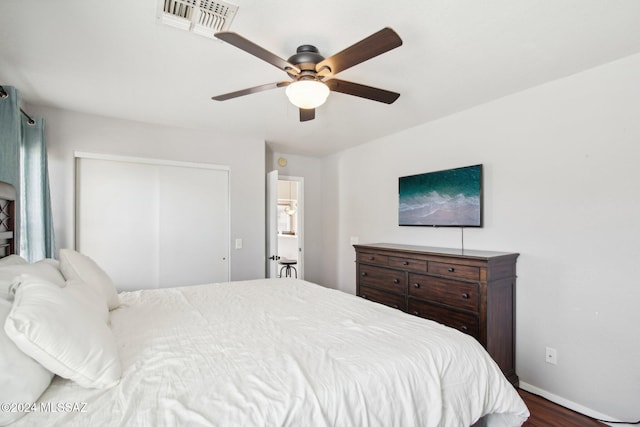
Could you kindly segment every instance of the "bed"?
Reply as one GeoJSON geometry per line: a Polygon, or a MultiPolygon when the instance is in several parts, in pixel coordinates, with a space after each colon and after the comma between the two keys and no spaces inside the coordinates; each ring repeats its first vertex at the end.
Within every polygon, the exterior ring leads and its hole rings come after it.
{"type": "Polygon", "coordinates": [[[43,375],[38,395],[2,408],[24,412],[11,421],[17,426],[85,426],[89,425],[154,426],[465,426],[477,425],[520,426],[530,414],[518,394],[480,344],[469,336],[442,325],[306,281],[291,278],[254,280],[118,293],[95,261],[74,251],[63,250],[58,261],[46,260],[28,265],[11,255],[0,261],[0,283],[9,288],[2,303],[7,310],[4,332],[15,345],[16,355],[29,354],[32,368],[43,375]],[[5,270],[23,272],[12,278],[5,270]]]}

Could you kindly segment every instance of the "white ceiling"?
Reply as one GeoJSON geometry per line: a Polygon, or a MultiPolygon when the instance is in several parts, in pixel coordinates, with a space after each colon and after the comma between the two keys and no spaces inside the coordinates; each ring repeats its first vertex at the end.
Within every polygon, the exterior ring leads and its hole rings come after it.
{"type": "Polygon", "coordinates": [[[297,109],[289,103],[282,88],[219,103],[209,97],[287,78],[280,70],[230,45],[160,24],[157,18],[157,0],[1,0],[0,5],[0,84],[17,86],[26,102],[136,121],[211,130],[227,135],[264,139],[276,151],[321,156],[415,126],[527,88],[640,52],[640,0],[627,0],[331,0],[317,1],[301,0],[230,0],[240,8],[230,29],[286,59],[302,44],[313,44],[327,57],[389,25],[404,41],[403,46],[340,73],[339,78],[402,93],[392,106],[333,92],[311,122],[299,123],[297,109]]]}

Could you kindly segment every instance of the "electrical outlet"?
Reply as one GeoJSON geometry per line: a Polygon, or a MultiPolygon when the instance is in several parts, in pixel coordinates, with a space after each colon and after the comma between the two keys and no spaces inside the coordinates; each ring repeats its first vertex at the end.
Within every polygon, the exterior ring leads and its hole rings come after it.
{"type": "Polygon", "coordinates": [[[545,361],[548,363],[556,365],[557,363],[557,352],[556,348],[546,347],[545,356],[545,361]]]}
{"type": "Polygon", "coordinates": [[[235,249],[242,249],[243,245],[243,242],[241,238],[237,238],[239,239],[235,239],[235,249]]]}

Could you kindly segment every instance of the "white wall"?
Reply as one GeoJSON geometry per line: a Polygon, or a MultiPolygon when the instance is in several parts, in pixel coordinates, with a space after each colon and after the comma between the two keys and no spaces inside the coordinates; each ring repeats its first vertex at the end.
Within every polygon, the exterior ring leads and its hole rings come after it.
{"type": "Polygon", "coordinates": [[[485,228],[464,230],[466,248],[519,252],[517,294],[517,372],[524,383],[601,414],[625,420],[640,419],[640,339],[637,329],[640,324],[640,91],[640,54],[613,63],[575,75],[336,154],[324,160],[327,199],[340,210],[325,210],[325,234],[325,253],[336,253],[335,270],[326,269],[323,281],[347,292],[355,292],[354,252],[349,242],[350,236],[359,236],[360,243],[388,242],[460,247],[460,229],[397,227],[397,188],[399,176],[482,163],[484,167],[485,228]],[[557,348],[558,365],[544,362],[545,346],[557,348]]]}
{"type": "MultiPolygon", "coordinates": [[[[58,248],[74,247],[74,152],[76,151],[214,164],[230,166],[231,206],[231,242],[243,238],[243,248],[238,250],[231,244],[231,280],[240,280],[264,277],[264,224],[265,146],[262,140],[229,138],[214,133],[151,125],[79,113],[53,108],[29,105],[28,110],[31,114],[45,117],[54,223],[58,248]]],[[[125,206],[122,214],[126,214],[125,206]]]]}
{"type": "Polygon", "coordinates": [[[306,280],[316,283],[322,284],[324,259],[323,240],[323,208],[322,199],[324,186],[322,168],[323,163],[321,159],[304,156],[280,153],[267,150],[266,159],[267,171],[278,170],[279,175],[300,177],[304,177],[304,275],[306,280]],[[276,161],[281,157],[287,158],[287,166],[281,168],[276,161]]]}

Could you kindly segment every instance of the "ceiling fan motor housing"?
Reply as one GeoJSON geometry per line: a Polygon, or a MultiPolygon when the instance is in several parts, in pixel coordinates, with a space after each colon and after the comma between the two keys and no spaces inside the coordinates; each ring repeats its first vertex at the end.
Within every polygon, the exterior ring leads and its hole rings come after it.
{"type": "MultiPolygon", "coordinates": [[[[287,61],[292,64],[297,66],[301,71],[298,77],[299,80],[310,79],[316,79],[315,73],[316,75],[315,65],[325,59],[321,54],[320,56],[318,49],[312,45],[301,45],[296,50],[296,54],[289,57],[287,61]]],[[[296,76],[289,74],[294,79],[296,76]]]]}
{"type": "Polygon", "coordinates": [[[322,55],[320,55],[318,50],[315,46],[311,45],[302,45],[297,48],[296,53],[287,60],[292,64],[297,65],[301,64],[308,63],[316,64],[325,59],[322,55]]]}

